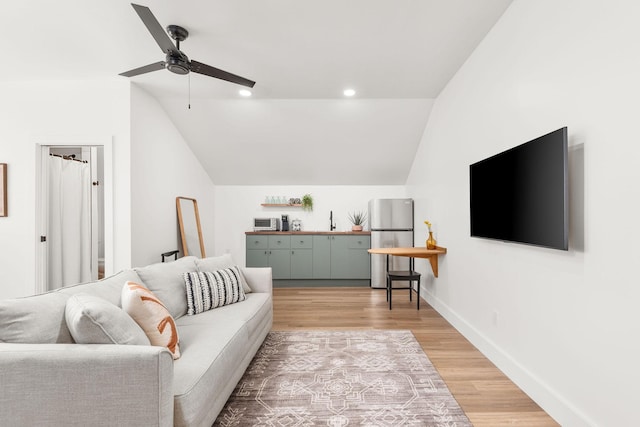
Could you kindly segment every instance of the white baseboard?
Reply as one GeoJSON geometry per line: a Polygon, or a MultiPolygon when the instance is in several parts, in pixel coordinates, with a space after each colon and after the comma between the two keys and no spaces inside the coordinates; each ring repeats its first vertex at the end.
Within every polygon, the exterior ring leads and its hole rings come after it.
{"type": "Polygon", "coordinates": [[[424,286],[421,286],[421,296],[443,317],[493,363],[512,381],[562,426],[571,427],[595,426],[596,424],[558,393],[529,371],[516,360],[484,335],[444,303],[426,290],[424,286]]]}

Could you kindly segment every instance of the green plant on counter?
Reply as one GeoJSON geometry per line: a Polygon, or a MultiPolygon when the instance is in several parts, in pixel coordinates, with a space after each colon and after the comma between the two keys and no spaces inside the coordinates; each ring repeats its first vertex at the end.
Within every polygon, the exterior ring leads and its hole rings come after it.
{"type": "Polygon", "coordinates": [[[302,198],[302,208],[305,210],[312,211],[313,209],[313,199],[311,195],[309,194],[305,194],[302,198]]]}
{"type": "Polygon", "coordinates": [[[359,211],[354,211],[353,213],[349,213],[348,216],[349,219],[352,224],[358,226],[364,225],[366,221],[366,213],[359,211]]]}

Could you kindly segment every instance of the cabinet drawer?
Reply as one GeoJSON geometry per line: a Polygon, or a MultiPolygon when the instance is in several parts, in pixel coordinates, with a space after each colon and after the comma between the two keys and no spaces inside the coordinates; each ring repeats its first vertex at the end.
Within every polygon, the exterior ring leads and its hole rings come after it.
{"type": "Polygon", "coordinates": [[[246,250],[257,249],[268,249],[268,237],[270,236],[264,235],[250,235],[246,237],[246,250]]]}
{"type": "Polygon", "coordinates": [[[291,236],[287,235],[268,235],[268,245],[269,249],[287,249],[291,247],[291,236]]]}
{"type": "Polygon", "coordinates": [[[349,236],[349,246],[347,246],[351,249],[359,249],[357,248],[366,249],[370,249],[370,236],[349,236]]]}
{"type": "Polygon", "coordinates": [[[313,236],[309,235],[295,235],[291,237],[291,248],[296,249],[311,249],[313,246],[313,236]]]}

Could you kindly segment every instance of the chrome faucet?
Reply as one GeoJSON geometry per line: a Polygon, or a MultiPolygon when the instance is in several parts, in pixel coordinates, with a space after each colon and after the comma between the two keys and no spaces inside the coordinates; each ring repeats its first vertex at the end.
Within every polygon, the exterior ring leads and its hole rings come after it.
{"type": "Polygon", "coordinates": [[[337,228],[335,224],[333,222],[333,213],[334,212],[330,211],[330,231],[332,231],[336,229],[337,228]]]}

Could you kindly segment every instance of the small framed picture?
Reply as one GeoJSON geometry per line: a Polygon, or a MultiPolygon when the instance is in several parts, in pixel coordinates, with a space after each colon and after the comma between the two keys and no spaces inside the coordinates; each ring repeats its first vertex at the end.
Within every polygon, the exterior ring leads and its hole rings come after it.
{"type": "Polygon", "coordinates": [[[0,217],[4,217],[8,216],[7,211],[7,163],[0,163],[0,217]]]}

